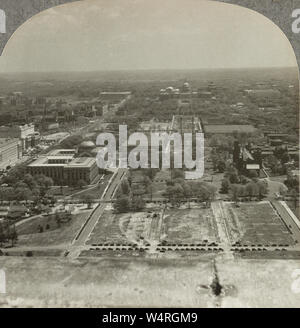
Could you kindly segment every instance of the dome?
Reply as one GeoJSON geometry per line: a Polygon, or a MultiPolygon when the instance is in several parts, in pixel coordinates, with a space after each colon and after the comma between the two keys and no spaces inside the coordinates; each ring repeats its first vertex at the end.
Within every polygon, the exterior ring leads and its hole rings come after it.
{"type": "Polygon", "coordinates": [[[95,142],[89,141],[83,141],[79,146],[80,149],[94,149],[96,147],[94,143],[95,142]]]}

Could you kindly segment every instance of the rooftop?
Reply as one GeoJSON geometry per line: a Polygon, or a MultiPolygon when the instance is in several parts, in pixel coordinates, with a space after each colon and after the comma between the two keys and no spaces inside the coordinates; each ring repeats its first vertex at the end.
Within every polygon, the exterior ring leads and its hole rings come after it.
{"type": "Polygon", "coordinates": [[[79,157],[81,158],[76,158],[65,166],[67,167],[65,168],[85,167],[91,167],[96,161],[97,160],[93,157],[79,157]]]}
{"type": "Polygon", "coordinates": [[[27,165],[30,167],[63,167],[67,168],[86,167],[91,167],[96,161],[97,160],[93,157],[82,157],[73,159],[73,156],[67,156],[42,156],[33,162],[27,165]],[[48,160],[51,159],[66,159],[67,163],[49,163],[48,160]]]}
{"type": "Polygon", "coordinates": [[[52,151],[48,153],[48,155],[55,156],[59,156],[63,155],[63,156],[71,154],[75,154],[76,153],[76,149],[56,149],[52,150],[52,151]]]}
{"type": "Polygon", "coordinates": [[[30,167],[40,167],[44,166],[45,167],[47,166],[52,167],[56,167],[60,166],[62,167],[66,165],[67,164],[61,163],[54,163],[52,164],[48,163],[48,156],[41,156],[33,162],[27,165],[30,167]]]}

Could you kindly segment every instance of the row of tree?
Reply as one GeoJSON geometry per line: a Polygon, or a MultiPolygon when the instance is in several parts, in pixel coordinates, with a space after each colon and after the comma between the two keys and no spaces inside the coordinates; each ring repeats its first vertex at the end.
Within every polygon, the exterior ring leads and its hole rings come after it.
{"type": "Polygon", "coordinates": [[[17,200],[22,201],[33,200],[39,198],[43,198],[46,194],[49,189],[53,186],[53,180],[45,175],[41,174],[33,176],[30,174],[26,173],[26,169],[22,164],[12,169],[7,176],[3,177],[1,181],[0,194],[0,200],[7,200],[5,201],[17,200]]]}
{"type": "Polygon", "coordinates": [[[252,198],[256,198],[263,199],[267,194],[268,190],[267,183],[264,181],[252,181],[244,185],[236,184],[234,184],[230,185],[230,189],[229,190],[233,201],[237,201],[239,198],[243,198],[246,197],[250,199],[248,200],[252,200],[252,198]]]}
{"type": "Polygon", "coordinates": [[[208,184],[204,182],[194,181],[193,180],[189,181],[182,178],[175,178],[167,182],[167,186],[165,191],[163,194],[173,206],[179,206],[182,200],[187,201],[189,205],[191,200],[196,200],[202,202],[206,202],[206,206],[210,206],[211,201],[213,201],[215,197],[216,193],[216,188],[212,185],[208,184]]]}
{"type": "Polygon", "coordinates": [[[11,245],[14,246],[15,242],[17,241],[18,237],[15,225],[13,224],[11,224],[7,221],[0,221],[0,247],[2,247],[4,243],[11,241],[11,245]]]}

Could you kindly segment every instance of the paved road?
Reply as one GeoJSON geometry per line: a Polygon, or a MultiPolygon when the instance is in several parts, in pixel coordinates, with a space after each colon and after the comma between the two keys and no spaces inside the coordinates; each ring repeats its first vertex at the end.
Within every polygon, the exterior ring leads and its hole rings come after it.
{"type": "Polygon", "coordinates": [[[102,199],[103,203],[99,204],[96,208],[91,214],[83,228],[79,233],[73,243],[73,246],[84,246],[86,242],[97,223],[99,219],[103,213],[107,205],[104,201],[110,201],[112,198],[123,177],[126,172],[126,169],[118,169],[118,170],[115,176],[111,182],[105,194],[102,199]]]}
{"type": "Polygon", "coordinates": [[[298,220],[288,206],[284,201],[273,201],[272,204],[282,219],[288,227],[288,229],[292,232],[294,240],[297,240],[297,243],[300,243],[300,230],[298,226],[298,220]]]}

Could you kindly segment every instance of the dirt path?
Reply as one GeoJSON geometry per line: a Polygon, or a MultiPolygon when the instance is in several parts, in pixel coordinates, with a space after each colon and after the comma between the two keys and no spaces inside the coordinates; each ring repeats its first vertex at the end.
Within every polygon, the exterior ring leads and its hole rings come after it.
{"type": "Polygon", "coordinates": [[[222,201],[217,201],[211,203],[213,213],[216,220],[217,227],[220,240],[220,244],[221,246],[224,250],[224,256],[229,258],[233,258],[233,255],[231,251],[230,252],[231,244],[230,237],[227,228],[225,220],[226,220],[226,215],[225,211],[223,207],[222,201]]]}

